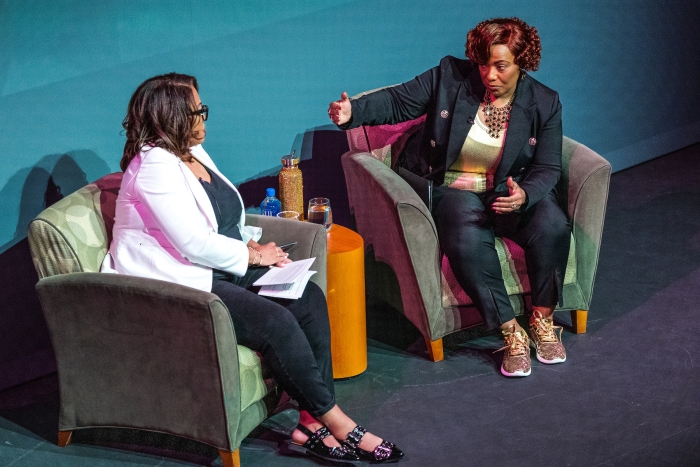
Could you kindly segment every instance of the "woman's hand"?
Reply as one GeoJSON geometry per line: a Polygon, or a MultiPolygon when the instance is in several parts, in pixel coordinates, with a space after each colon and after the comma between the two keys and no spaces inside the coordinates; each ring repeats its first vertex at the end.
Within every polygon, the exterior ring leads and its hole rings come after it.
{"type": "Polygon", "coordinates": [[[518,210],[521,206],[525,204],[527,200],[527,195],[525,191],[516,184],[512,177],[507,178],[507,184],[510,196],[496,198],[495,202],[492,205],[492,209],[498,214],[511,213],[518,210]]]}
{"type": "Polygon", "coordinates": [[[292,262],[292,260],[288,258],[288,254],[284,252],[273,242],[264,245],[260,245],[251,240],[247,245],[257,251],[260,256],[260,263],[254,265],[259,266],[270,266],[274,265],[280,267],[292,262]]]}
{"type": "Polygon", "coordinates": [[[352,108],[351,103],[346,92],[342,92],[340,100],[329,103],[328,114],[329,118],[337,125],[339,126],[349,122],[352,116],[352,108]]]}

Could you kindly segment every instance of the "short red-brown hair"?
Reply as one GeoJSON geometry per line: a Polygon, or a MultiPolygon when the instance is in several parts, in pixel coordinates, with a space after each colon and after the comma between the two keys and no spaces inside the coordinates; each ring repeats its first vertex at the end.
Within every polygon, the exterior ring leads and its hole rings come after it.
{"type": "Polygon", "coordinates": [[[521,68],[527,71],[537,71],[541,57],[541,48],[540,39],[536,29],[518,18],[512,18],[495,18],[480,22],[467,34],[466,51],[466,56],[478,64],[486,64],[490,58],[490,50],[492,45],[506,45],[515,58],[515,63],[521,68]]]}

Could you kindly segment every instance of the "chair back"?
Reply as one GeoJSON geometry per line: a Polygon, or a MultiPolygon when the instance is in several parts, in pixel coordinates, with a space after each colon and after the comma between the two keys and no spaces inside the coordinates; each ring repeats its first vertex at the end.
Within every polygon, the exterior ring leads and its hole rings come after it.
{"type": "Polygon", "coordinates": [[[61,274],[80,272],[98,272],[110,244],[117,196],[120,188],[122,173],[118,172],[107,175],[67,196],[44,210],[29,224],[28,237],[33,262],[40,278],[61,274]]]}

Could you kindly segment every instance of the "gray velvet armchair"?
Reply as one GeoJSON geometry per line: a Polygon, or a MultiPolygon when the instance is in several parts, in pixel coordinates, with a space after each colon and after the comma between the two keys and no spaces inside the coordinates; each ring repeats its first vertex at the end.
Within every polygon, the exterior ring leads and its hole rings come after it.
{"type": "MultiPolygon", "coordinates": [[[[116,173],[104,177],[66,197],[45,210],[30,224],[28,235],[34,263],[40,279],[36,286],[56,354],[60,391],[60,411],[58,423],[58,444],[66,447],[74,430],[95,427],[120,427],[156,431],[193,439],[218,448],[225,467],[241,465],[238,450],[243,438],[273,411],[280,399],[280,391],[266,373],[259,356],[248,348],[238,345],[228,310],[216,295],[163,281],[98,272],[111,238],[115,202],[122,174],[116,173]]],[[[247,218],[247,223],[263,227],[263,241],[299,242],[291,254],[294,260],[314,256],[317,273],[312,279],[326,292],[326,234],[322,226],[254,215],[247,218]]]]}
{"type": "MultiPolygon", "coordinates": [[[[392,169],[409,136],[421,129],[423,118],[400,124],[357,128],[346,132],[351,150],[341,157],[347,183],[350,206],[355,218],[357,230],[366,242],[366,292],[377,296],[405,315],[423,333],[431,360],[438,361],[444,359],[442,337],[482,322],[470,299],[457,283],[439,245],[435,225],[428,209],[411,187],[392,169]]],[[[574,331],[578,333],[585,332],[599,252],[611,170],[610,163],[585,146],[565,137],[563,144],[563,173],[558,185],[559,203],[570,219],[572,227],[572,238],[563,293],[563,306],[558,310],[571,310],[574,331]]],[[[496,238],[496,245],[507,290],[516,314],[522,314],[529,305],[529,286],[523,252],[516,244],[507,239],[496,238]]]]}

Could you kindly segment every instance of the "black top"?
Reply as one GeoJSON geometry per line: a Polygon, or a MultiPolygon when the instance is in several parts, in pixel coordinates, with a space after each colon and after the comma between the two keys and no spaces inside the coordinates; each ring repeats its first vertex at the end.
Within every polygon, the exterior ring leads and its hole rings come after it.
{"type": "MultiPolygon", "coordinates": [[[[212,181],[209,183],[200,178],[199,180],[209,198],[213,208],[218,226],[218,234],[243,241],[238,225],[243,209],[240,199],[234,190],[223,181],[218,175],[207,169],[212,181]]],[[[214,278],[222,280],[230,280],[233,276],[229,273],[214,269],[214,278]]]]}

